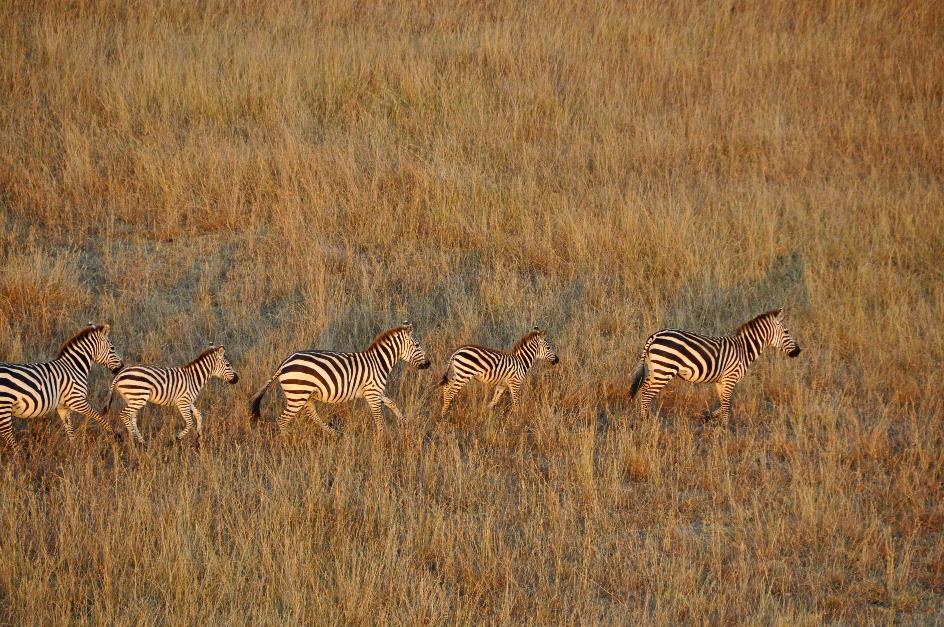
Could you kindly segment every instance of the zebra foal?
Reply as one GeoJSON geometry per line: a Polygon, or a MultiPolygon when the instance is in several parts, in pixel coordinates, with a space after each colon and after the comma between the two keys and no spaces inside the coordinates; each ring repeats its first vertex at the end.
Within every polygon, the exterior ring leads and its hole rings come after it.
{"type": "Polygon", "coordinates": [[[195,405],[196,398],[210,377],[216,377],[234,385],[239,379],[225,355],[225,347],[212,345],[190,362],[180,367],[166,368],[147,366],[135,366],[124,369],[113,380],[103,413],[108,413],[115,391],[125,400],[125,406],[118,416],[131,437],[143,445],[144,440],[138,428],[137,421],[138,411],[148,403],[164,406],[174,405],[185,421],[185,428],[176,435],[179,441],[190,432],[195,419],[198,440],[202,435],[202,415],[195,405]]]}
{"type": "Polygon", "coordinates": [[[801,350],[785,326],[782,308],[761,314],[739,327],[732,336],[708,337],[693,333],[674,329],[660,330],[649,337],[634,372],[630,393],[631,400],[640,391],[640,414],[647,419],[652,401],[669,381],[676,376],[693,383],[714,383],[720,399],[720,406],[711,416],[720,413],[725,424],[731,417],[731,400],[734,388],[744,375],[749,365],[769,346],[783,351],[790,357],[798,356],[801,350]]]}
{"type": "Polygon", "coordinates": [[[559,360],[547,340],[546,331],[535,327],[517,342],[510,351],[497,350],[476,345],[465,345],[457,349],[449,358],[446,369],[439,383],[443,390],[443,403],[440,418],[444,418],[454,397],[470,380],[475,379],[498,386],[489,406],[489,410],[495,407],[506,390],[510,393],[513,409],[518,410],[521,384],[536,360],[541,359],[557,365],[559,360]]]}
{"type": "Polygon", "coordinates": [[[97,326],[91,323],[62,345],[55,360],[49,362],[33,364],[0,363],[0,435],[16,455],[21,449],[13,437],[12,417],[33,418],[44,415],[52,409],[56,410],[70,441],[74,441],[74,433],[69,417],[70,410],[95,419],[106,433],[114,432],[104,417],[93,409],[88,402],[88,378],[92,363],[97,363],[116,373],[123,365],[109,338],[109,324],[97,326]]]}
{"type": "Polygon", "coordinates": [[[402,420],[402,414],[394,402],[384,394],[389,373],[400,359],[420,369],[429,368],[430,362],[425,352],[413,335],[413,326],[409,321],[378,335],[366,350],[361,352],[340,352],[316,350],[293,353],[280,364],[275,373],[258,391],[251,401],[251,414],[254,419],[260,418],[260,405],[265,392],[277,379],[287,400],[278,420],[279,431],[283,433],[288,423],[303,409],[322,431],[335,434],[334,430],[321,420],[314,406],[314,401],[333,404],[360,398],[365,398],[378,431],[383,427],[382,406],[388,407],[398,420],[402,420]]]}

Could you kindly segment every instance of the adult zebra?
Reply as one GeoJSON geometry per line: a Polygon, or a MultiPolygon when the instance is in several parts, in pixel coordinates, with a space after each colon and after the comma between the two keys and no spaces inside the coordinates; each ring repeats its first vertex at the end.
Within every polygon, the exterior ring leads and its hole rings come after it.
{"type": "Polygon", "coordinates": [[[725,423],[730,419],[732,390],[745,373],[747,368],[767,346],[782,350],[790,357],[798,356],[801,350],[784,324],[783,309],[778,309],[761,314],[739,327],[732,336],[708,337],[685,331],[670,329],[660,330],[649,337],[633,375],[630,399],[641,389],[640,411],[644,419],[648,416],[651,402],[671,379],[677,375],[692,383],[714,383],[720,399],[720,406],[712,415],[720,413],[725,423]]]}
{"type": "Polygon", "coordinates": [[[94,418],[105,432],[114,433],[105,418],[91,407],[88,401],[88,378],[93,362],[104,366],[113,372],[118,372],[122,366],[122,362],[109,338],[109,324],[97,326],[91,323],[62,345],[55,360],[49,362],[33,364],[0,363],[0,435],[15,454],[19,454],[20,448],[13,435],[12,417],[36,418],[55,408],[71,442],[75,439],[68,412],[74,411],[88,417],[94,418]]]}
{"type": "Polygon", "coordinates": [[[513,409],[517,411],[521,386],[526,375],[536,360],[541,359],[556,365],[560,360],[548,343],[545,331],[535,327],[517,342],[510,351],[497,350],[476,345],[466,345],[457,349],[448,360],[446,369],[439,383],[443,388],[443,404],[441,412],[441,418],[445,416],[455,395],[473,378],[485,382],[499,385],[489,405],[489,409],[495,408],[506,389],[510,392],[513,409]]]}
{"type": "Polygon", "coordinates": [[[132,438],[143,444],[144,440],[137,426],[137,415],[141,408],[149,402],[161,406],[174,405],[185,421],[185,428],[177,434],[177,440],[183,439],[190,431],[195,418],[198,440],[202,435],[202,415],[194,404],[197,397],[209,378],[216,377],[234,385],[239,379],[225,355],[225,347],[212,345],[188,364],[174,368],[164,368],[149,366],[135,366],[122,370],[113,380],[103,413],[108,413],[115,390],[125,400],[125,407],[118,416],[132,438]]]}
{"type": "Polygon", "coordinates": [[[430,362],[425,352],[413,335],[413,326],[409,321],[379,334],[364,352],[340,352],[317,350],[294,353],[284,360],[270,379],[260,388],[251,401],[251,414],[254,419],[259,419],[261,400],[272,382],[278,379],[286,398],[286,404],[278,419],[279,430],[283,432],[289,421],[304,407],[311,419],[324,431],[334,434],[334,430],[322,421],[315,410],[313,402],[336,403],[362,398],[366,400],[377,428],[382,429],[382,405],[387,406],[398,419],[402,420],[402,414],[394,402],[385,395],[385,386],[390,373],[400,359],[420,369],[428,369],[430,362]]]}

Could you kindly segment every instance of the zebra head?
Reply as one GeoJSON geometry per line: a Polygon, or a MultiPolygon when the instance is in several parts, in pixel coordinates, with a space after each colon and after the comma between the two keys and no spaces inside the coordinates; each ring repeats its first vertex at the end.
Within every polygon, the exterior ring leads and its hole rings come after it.
{"type": "Polygon", "coordinates": [[[90,323],[91,331],[88,336],[90,343],[92,360],[97,363],[109,369],[113,374],[117,374],[123,367],[123,361],[118,355],[109,337],[110,325],[107,324],[99,326],[90,323]]]}
{"type": "Polygon", "coordinates": [[[210,377],[214,376],[231,384],[237,383],[238,377],[231,364],[225,356],[225,346],[219,346],[212,352],[211,357],[212,361],[211,364],[210,377]]]}
{"type": "Polygon", "coordinates": [[[783,351],[791,358],[796,357],[800,354],[801,350],[785,325],[784,320],[783,309],[778,309],[773,319],[773,325],[770,345],[783,351]]]}
{"type": "Polygon", "coordinates": [[[401,346],[400,359],[420,369],[427,369],[430,365],[430,361],[426,353],[420,344],[413,335],[413,326],[411,322],[405,321],[401,326],[402,331],[401,336],[403,339],[401,346]]]}
{"type": "Polygon", "coordinates": [[[537,349],[536,356],[538,359],[542,359],[553,365],[557,365],[559,361],[558,357],[551,347],[547,339],[547,330],[541,330],[536,326],[532,329],[538,333],[532,341],[537,343],[537,349]]]}

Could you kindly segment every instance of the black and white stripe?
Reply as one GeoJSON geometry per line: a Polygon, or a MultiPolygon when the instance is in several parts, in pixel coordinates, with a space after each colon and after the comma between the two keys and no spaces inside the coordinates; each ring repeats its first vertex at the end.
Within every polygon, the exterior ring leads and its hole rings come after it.
{"type": "Polygon", "coordinates": [[[470,380],[475,379],[498,386],[489,406],[490,410],[495,407],[506,390],[510,393],[513,409],[517,410],[521,386],[526,375],[536,360],[540,359],[556,364],[560,361],[547,342],[546,331],[535,328],[518,341],[509,352],[475,345],[465,345],[456,350],[450,358],[439,385],[443,387],[443,401],[441,417],[444,417],[454,397],[470,380]]]}
{"type": "Polygon", "coordinates": [[[91,408],[88,399],[88,378],[92,363],[98,363],[115,372],[121,368],[122,363],[109,339],[109,325],[97,326],[90,324],[65,343],[59,351],[57,358],[50,362],[34,364],[16,364],[0,363],[0,435],[16,454],[20,449],[13,436],[12,417],[35,418],[56,410],[70,440],[75,435],[69,419],[69,412],[74,411],[96,420],[106,432],[112,433],[112,429],[103,416],[91,408]]]}
{"type": "Polygon", "coordinates": [[[741,326],[732,336],[708,337],[689,332],[672,329],[661,330],[649,337],[633,376],[630,399],[642,388],[640,404],[642,417],[647,417],[651,403],[665,385],[676,376],[695,383],[715,383],[721,405],[712,415],[720,413],[725,423],[730,419],[732,390],[745,373],[748,367],[767,346],[782,350],[791,357],[796,357],[801,351],[784,324],[783,309],[763,313],[741,326]]]}
{"type": "Polygon", "coordinates": [[[277,379],[285,395],[286,404],[277,421],[281,432],[303,407],[309,416],[323,431],[335,432],[318,417],[313,402],[336,403],[362,398],[366,400],[377,428],[382,428],[382,405],[387,406],[399,420],[403,416],[393,401],[384,394],[389,373],[400,359],[421,369],[428,368],[430,363],[427,355],[413,335],[412,323],[406,322],[401,325],[380,334],[364,352],[338,352],[317,350],[294,353],[282,362],[274,374],[255,395],[251,402],[251,414],[255,419],[259,419],[261,400],[269,386],[277,379]]]}
{"type": "Polygon", "coordinates": [[[135,366],[124,369],[115,377],[103,412],[107,413],[115,391],[125,400],[125,406],[119,416],[131,438],[143,444],[144,440],[137,426],[137,413],[148,403],[164,406],[174,406],[185,420],[185,428],[177,434],[177,439],[181,439],[189,433],[195,421],[198,439],[202,434],[202,415],[195,405],[197,397],[209,378],[215,377],[234,385],[239,379],[225,355],[225,346],[211,346],[188,364],[174,368],[165,368],[149,366],[135,366]]]}

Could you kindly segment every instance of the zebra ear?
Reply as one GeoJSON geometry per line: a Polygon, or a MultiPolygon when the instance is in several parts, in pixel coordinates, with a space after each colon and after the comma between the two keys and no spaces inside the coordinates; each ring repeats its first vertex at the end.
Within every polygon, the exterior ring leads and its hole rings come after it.
{"type": "Polygon", "coordinates": [[[540,330],[538,326],[536,324],[532,329],[532,331],[538,331],[540,330]]]}
{"type": "Polygon", "coordinates": [[[410,330],[414,329],[413,328],[413,324],[410,321],[406,320],[402,323],[402,326],[410,330]]]}
{"type": "Polygon", "coordinates": [[[778,308],[776,311],[776,316],[779,320],[783,321],[783,308],[778,308]]]}
{"type": "MultiPolygon", "coordinates": [[[[104,335],[108,335],[110,330],[110,324],[106,324],[101,327],[100,327],[104,335]]],[[[93,327],[94,329],[94,324],[93,327]]]]}

